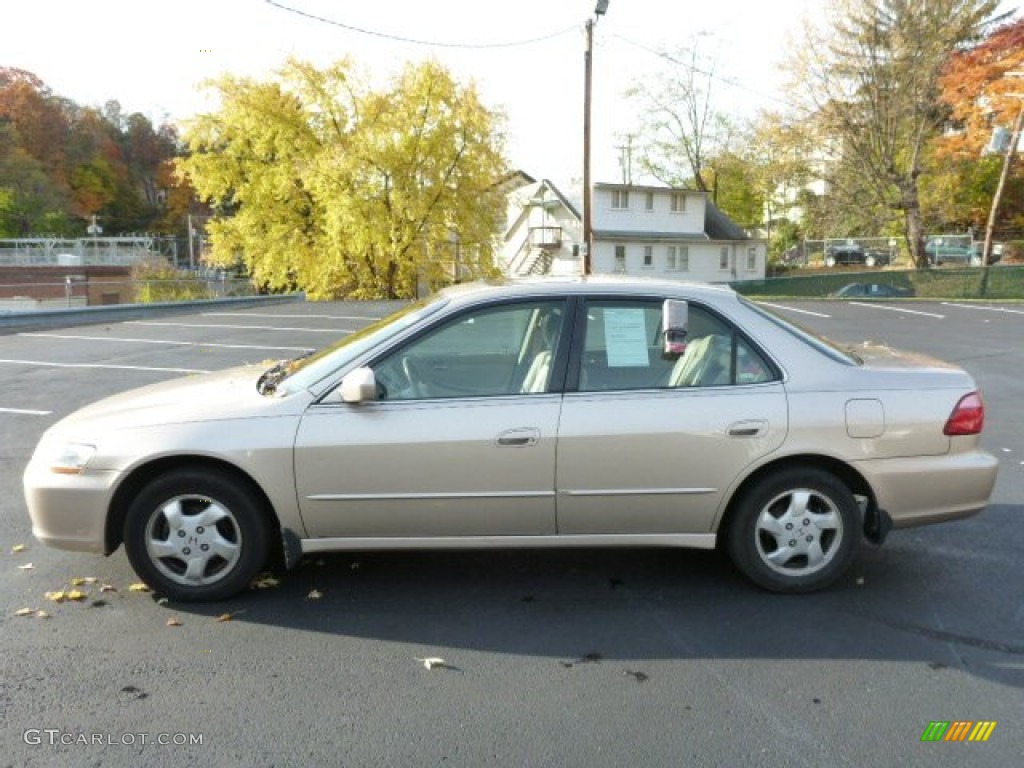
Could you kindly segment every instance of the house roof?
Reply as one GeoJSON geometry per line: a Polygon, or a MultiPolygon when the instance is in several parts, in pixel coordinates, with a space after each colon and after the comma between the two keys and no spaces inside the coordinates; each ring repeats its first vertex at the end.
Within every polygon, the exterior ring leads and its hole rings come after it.
{"type": "Polygon", "coordinates": [[[750,239],[746,232],[736,224],[709,199],[706,203],[704,230],[710,240],[746,240],[750,239]]]}

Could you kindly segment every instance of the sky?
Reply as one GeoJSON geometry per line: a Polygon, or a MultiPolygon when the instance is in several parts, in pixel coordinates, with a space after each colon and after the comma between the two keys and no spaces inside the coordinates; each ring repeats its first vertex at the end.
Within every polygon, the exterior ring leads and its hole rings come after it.
{"type": "MultiPolygon", "coordinates": [[[[266,78],[291,55],[321,66],[348,55],[382,82],[407,62],[433,58],[446,65],[461,82],[475,81],[485,103],[507,113],[510,164],[537,178],[550,178],[568,193],[582,176],[584,60],[584,22],[594,12],[595,0],[520,0],[508,4],[482,0],[91,0],[4,0],[0,14],[0,64],[36,73],[54,92],[83,105],[99,106],[116,99],[125,113],[142,112],[155,123],[181,121],[217,105],[200,83],[223,73],[266,78]]],[[[822,13],[824,0],[612,0],[594,28],[592,127],[592,180],[620,181],[619,148],[639,127],[636,105],[624,95],[630,86],[652,79],[666,64],[654,51],[677,50],[697,39],[701,50],[716,58],[715,99],[728,114],[752,118],[760,108],[784,108],[782,62],[791,48],[804,16],[822,13]]]]}

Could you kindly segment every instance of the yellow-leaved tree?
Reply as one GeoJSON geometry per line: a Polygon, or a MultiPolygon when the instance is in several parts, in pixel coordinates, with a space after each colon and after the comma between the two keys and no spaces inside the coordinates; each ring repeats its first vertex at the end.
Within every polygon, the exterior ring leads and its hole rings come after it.
{"type": "Polygon", "coordinates": [[[473,85],[461,85],[437,62],[409,65],[382,90],[371,89],[348,59],[323,69],[292,59],[268,82],[227,76],[213,83],[220,95],[220,110],[194,118],[184,136],[190,153],[178,165],[199,196],[223,213],[208,225],[214,265],[229,266],[241,258],[256,281],[272,290],[300,288],[311,298],[407,298],[415,295],[419,283],[430,285],[493,274],[495,241],[504,220],[506,202],[497,184],[506,169],[502,115],[483,106],[473,85]]]}

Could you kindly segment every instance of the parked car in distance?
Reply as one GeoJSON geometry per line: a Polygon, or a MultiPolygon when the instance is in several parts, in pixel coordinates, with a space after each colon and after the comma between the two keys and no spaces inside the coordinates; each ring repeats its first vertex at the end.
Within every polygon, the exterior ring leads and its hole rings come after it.
{"type": "Polygon", "coordinates": [[[876,249],[866,249],[855,240],[848,239],[844,242],[826,245],[824,261],[826,266],[831,268],[837,265],[862,265],[871,267],[888,265],[891,261],[891,254],[888,250],[876,249]]]}
{"type": "Polygon", "coordinates": [[[826,587],[844,574],[864,539],[881,544],[889,530],[964,518],[985,508],[996,480],[997,460],[979,447],[985,408],[973,378],[960,367],[878,346],[841,349],[726,288],[669,281],[597,278],[466,284],[444,290],[307,357],[270,366],[247,366],[156,384],[102,400],[62,419],[44,433],[23,475],[34,535],[46,545],[109,555],[123,543],[133,568],[157,593],[183,601],[224,599],[246,588],[276,551],[290,568],[304,555],[329,551],[601,546],[724,547],[739,570],[761,587],[778,592],[805,592],[826,587]]]}
{"type": "MultiPolygon", "coordinates": [[[[933,266],[940,266],[944,264],[956,264],[962,266],[981,266],[984,246],[983,241],[972,241],[968,238],[957,236],[949,237],[932,237],[927,239],[924,247],[929,263],[933,266]]],[[[989,264],[994,264],[1000,261],[1003,249],[1003,243],[993,243],[989,264]]]]}
{"type": "Polygon", "coordinates": [[[913,288],[882,283],[851,283],[836,291],[833,295],[838,298],[901,298],[912,297],[914,293],[913,288]]]}

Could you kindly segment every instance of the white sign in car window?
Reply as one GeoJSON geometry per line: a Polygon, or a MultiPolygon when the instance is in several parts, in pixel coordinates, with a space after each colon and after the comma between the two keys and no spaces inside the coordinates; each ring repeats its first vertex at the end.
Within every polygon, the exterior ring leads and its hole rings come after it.
{"type": "Polygon", "coordinates": [[[608,367],[646,367],[650,365],[646,335],[645,312],[642,308],[604,308],[604,327],[608,367]]]}

